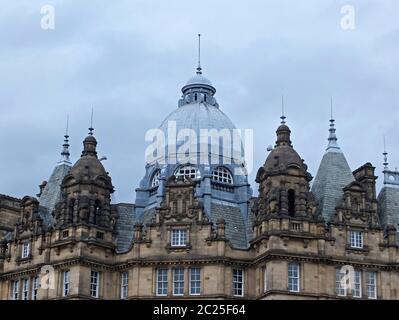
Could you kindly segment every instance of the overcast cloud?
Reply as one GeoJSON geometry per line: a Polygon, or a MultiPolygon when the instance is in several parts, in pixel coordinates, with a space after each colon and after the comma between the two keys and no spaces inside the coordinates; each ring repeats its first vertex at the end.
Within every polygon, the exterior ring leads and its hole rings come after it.
{"type": "Polygon", "coordinates": [[[254,168],[250,180],[256,194],[254,179],[257,168],[263,164],[267,154],[266,147],[275,142],[275,131],[279,123],[281,94],[285,97],[287,124],[291,127],[294,147],[305,160],[314,177],[327,144],[329,117],[329,98],[333,95],[338,141],[353,171],[367,161],[375,165],[381,188],[383,139],[386,134],[391,170],[399,165],[398,125],[399,121],[399,2],[395,0],[353,1],[296,1],[229,1],[225,0],[179,1],[99,1],[71,1],[1,0],[0,14],[0,193],[19,197],[37,194],[40,182],[48,179],[55,164],[59,161],[67,113],[70,118],[71,160],[77,161],[90,123],[90,109],[94,105],[94,123],[99,155],[109,158],[104,163],[112,178],[116,191],[113,201],[118,202],[134,202],[134,190],[144,174],[145,131],[158,127],[164,118],[177,107],[181,86],[195,73],[197,33],[202,33],[202,63],[205,76],[209,77],[217,89],[216,96],[221,108],[239,128],[254,128],[254,168]],[[41,7],[47,4],[55,6],[55,29],[46,31],[40,28],[41,7]],[[356,15],[355,30],[342,30],[341,25],[341,6],[354,5],[356,15]]]}

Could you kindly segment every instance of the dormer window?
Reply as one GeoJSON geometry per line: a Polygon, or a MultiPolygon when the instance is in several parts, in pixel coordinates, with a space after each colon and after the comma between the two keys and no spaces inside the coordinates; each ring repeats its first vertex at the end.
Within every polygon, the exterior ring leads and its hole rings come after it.
{"type": "Polygon", "coordinates": [[[359,249],[363,248],[363,233],[360,231],[350,231],[350,247],[355,248],[359,248],[359,249]]]}
{"type": "Polygon", "coordinates": [[[227,184],[233,184],[233,179],[231,174],[226,168],[222,167],[217,167],[212,173],[212,179],[213,181],[227,184]]]}
{"type": "Polygon", "coordinates": [[[183,247],[187,245],[187,230],[183,229],[173,229],[171,233],[171,246],[174,247],[183,247]]]}
{"type": "Polygon", "coordinates": [[[200,174],[198,169],[194,166],[190,165],[186,165],[179,167],[175,172],[175,174],[176,178],[183,177],[185,180],[186,178],[195,179],[200,178],[200,174]]]}
{"type": "Polygon", "coordinates": [[[161,173],[160,170],[156,170],[156,171],[153,175],[151,181],[151,187],[153,188],[158,186],[159,185],[161,173]]]}
{"type": "Polygon", "coordinates": [[[29,254],[30,254],[30,243],[28,242],[24,242],[22,245],[21,258],[28,258],[29,254]]]}

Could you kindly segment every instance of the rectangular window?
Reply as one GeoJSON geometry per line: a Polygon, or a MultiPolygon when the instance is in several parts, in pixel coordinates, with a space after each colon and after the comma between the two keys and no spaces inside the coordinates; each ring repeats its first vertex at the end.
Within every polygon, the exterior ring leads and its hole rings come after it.
{"type": "Polygon", "coordinates": [[[38,298],[39,281],[39,277],[37,276],[33,278],[32,283],[32,300],[37,300],[38,298]]]}
{"type": "Polygon", "coordinates": [[[157,269],[157,283],[156,294],[159,296],[166,296],[168,292],[168,269],[162,269],[164,268],[160,269],[157,269]]]}
{"type": "Polygon", "coordinates": [[[95,298],[98,298],[99,296],[99,287],[100,273],[96,271],[91,271],[90,286],[90,295],[95,298]]]}
{"type": "Polygon", "coordinates": [[[268,287],[267,280],[268,282],[267,275],[267,269],[265,266],[263,269],[263,275],[264,291],[265,293],[268,289],[268,287]]]}
{"type": "Polygon", "coordinates": [[[244,294],[244,273],[242,269],[233,269],[233,295],[236,296],[241,296],[241,298],[244,294]]]}
{"type": "Polygon", "coordinates": [[[346,296],[346,284],[343,283],[344,273],[345,272],[341,272],[341,268],[336,268],[336,294],[339,296],[346,296]]]}
{"type": "Polygon", "coordinates": [[[12,289],[12,299],[14,300],[18,300],[19,298],[19,280],[15,280],[14,282],[13,280],[12,289]]]}
{"type": "Polygon", "coordinates": [[[367,295],[369,299],[376,299],[377,297],[377,290],[376,276],[376,272],[366,272],[366,283],[367,295]]]}
{"type": "Polygon", "coordinates": [[[184,269],[182,268],[175,268],[177,269],[173,269],[173,295],[183,295],[184,293],[184,269]]]}
{"type": "Polygon", "coordinates": [[[363,233],[359,231],[350,231],[350,246],[353,248],[363,248],[363,233]]]}
{"type": "Polygon", "coordinates": [[[361,271],[357,270],[355,270],[354,277],[354,284],[353,293],[353,297],[357,298],[361,298],[362,297],[361,284],[361,271]]]}
{"type": "Polygon", "coordinates": [[[190,282],[189,289],[190,295],[200,295],[201,289],[201,269],[199,268],[190,268],[190,282]]]}
{"type": "Polygon", "coordinates": [[[186,246],[187,240],[187,230],[183,229],[173,229],[171,235],[171,246],[176,247],[182,246],[186,246]]]}
{"type": "Polygon", "coordinates": [[[128,296],[128,272],[125,272],[121,273],[121,299],[126,299],[128,296]]]}
{"type": "Polygon", "coordinates": [[[30,246],[29,242],[24,242],[22,246],[21,258],[28,258],[30,251],[30,246]]]}
{"type": "Polygon", "coordinates": [[[63,273],[63,296],[68,296],[70,292],[70,272],[69,270],[65,270],[63,273]]]}
{"type": "Polygon", "coordinates": [[[28,300],[29,298],[29,279],[27,278],[25,279],[23,279],[23,283],[22,298],[24,300],[28,300]]]}
{"type": "Polygon", "coordinates": [[[299,282],[300,280],[299,270],[300,268],[299,264],[295,263],[289,263],[288,268],[288,287],[289,291],[294,292],[299,292],[300,290],[299,282]]]}

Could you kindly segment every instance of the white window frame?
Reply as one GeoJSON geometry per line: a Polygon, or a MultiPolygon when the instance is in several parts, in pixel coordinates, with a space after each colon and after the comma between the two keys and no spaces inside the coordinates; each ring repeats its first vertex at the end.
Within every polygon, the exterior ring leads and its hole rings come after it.
{"type": "Polygon", "coordinates": [[[233,182],[233,177],[229,170],[221,166],[215,168],[212,173],[212,181],[232,185],[234,181],[233,182]]]}
{"type": "Polygon", "coordinates": [[[19,300],[19,291],[20,283],[19,285],[20,281],[18,280],[14,280],[12,283],[12,300],[19,300]]]}
{"type": "Polygon", "coordinates": [[[342,272],[340,267],[337,267],[336,270],[336,295],[339,296],[343,296],[341,297],[347,296],[347,290],[346,286],[343,286],[342,288],[342,278],[346,275],[342,272]]]}
{"type": "Polygon", "coordinates": [[[193,165],[184,165],[179,167],[175,170],[175,174],[174,174],[176,178],[183,177],[184,179],[188,178],[192,179],[196,179],[200,178],[200,173],[197,167],[193,165]]]}
{"type": "Polygon", "coordinates": [[[151,180],[151,187],[154,188],[158,186],[159,186],[161,174],[161,172],[158,168],[154,173],[151,180]]]}
{"type": "Polygon", "coordinates": [[[363,247],[364,242],[363,239],[363,232],[354,230],[352,230],[349,232],[350,240],[350,246],[353,248],[362,249],[363,247]]]}
{"type": "Polygon", "coordinates": [[[21,258],[28,258],[30,253],[30,243],[28,242],[23,242],[22,247],[21,254],[21,258]]]}
{"type": "Polygon", "coordinates": [[[156,270],[156,295],[159,296],[167,296],[168,292],[168,269],[166,268],[160,268],[156,270]]]}
{"type": "Polygon", "coordinates": [[[129,273],[126,271],[121,273],[121,299],[126,299],[128,296],[128,289],[129,277],[129,273]]]}
{"type": "Polygon", "coordinates": [[[100,272],[91,270],[90,281],[90,296],[94,298],[98,298],[99,297],[100,281],[100,272]]]}
{"type": "Polygon", "coordinates": [[[70,293],[70,270],[64,270],[63,273],[63,284],[62,293],[64,297],[69,295],[70,293]]]}
{"type": "Polygon", "coordinates": [[[176,296],[183,296],[184,294],[184,275],[185,271],[184,268],[178,267],[180,268],[174,268],[173,271],[173,295],[176,296]]]}
{"type": "Polygon", "coordinates": [[[22,300],[29,300],[29,284],[30,280],[29,278],[25,278],[23,279],[22,280],[22,300]]]}
{"type": "Polygon", "coordinates": [[[185,247],[187,244],[187,229],[183,229],[181,228],[179,229],[172,229],[171,232],[171,246],[174,247],[185,247]]]}
{"type": "Polygon", "coordinates": [[[354,284],[353,293],[353,297],[356,298],[361,298],[362,296],[362,272],[359,270],[355,270],[354,275],[354,279],[353,286],[354,284]]]}
{"type": "Polygon", "coordinates": [[[288,266],[288,290],[291,292],[300,292],[300,265],[297,263],[289,263],[288,266]]]}
{"type": "Polygon", "coordinates": [[[36,276],[32,278],[32,291],[31,296],[32,294],[32,300],[37,300],[38,298],[39,281],[39,277],[37,276],[36,276]]]}
{"type": "Polygon", "coordinates": [[[189,294],[192,295],[200,295],[201,293],[201,268],[197,267],[194,267],[189,269],[189,274],[190,278],[189,285],[189,294]]]}
{"type": "Polygon", "coordinates": [[[268,278],[267,269],[266,265],[263,269],[263,275],[264,279],[263,277],[264,292],[266,292],[268,289],[268,278]]]}
{"type": "Polygon", "coordinates": [[[245,277],[244,270],[242,269],[233,269],[232,280],[233,290],[233,294],[234,296],[243,297],[244,295],[244,275],[245,277]]]}
{"type": "Polygon", "coordinates": [[[377,273],[373,271],[367,271],[365,277],[366,275],[366,290],[368,299],[377,299],[377,273]]]}

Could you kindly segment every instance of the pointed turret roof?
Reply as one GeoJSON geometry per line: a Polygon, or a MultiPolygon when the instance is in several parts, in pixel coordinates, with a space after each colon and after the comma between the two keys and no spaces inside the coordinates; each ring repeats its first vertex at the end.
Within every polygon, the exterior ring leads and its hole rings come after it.
{"type": "Polygon", "coordinates": [[[325,154],[323,156],[316,177],[312,186],[312,190],[318,202],[318,211],[328,223],[334,213],[335,209],[344,194],[342,189],[355,179],[354,178],[344,154],[338,144],[335,132],[336,130],[334,124],[335,121],[331,116],[328,143],[325,154]]]}

